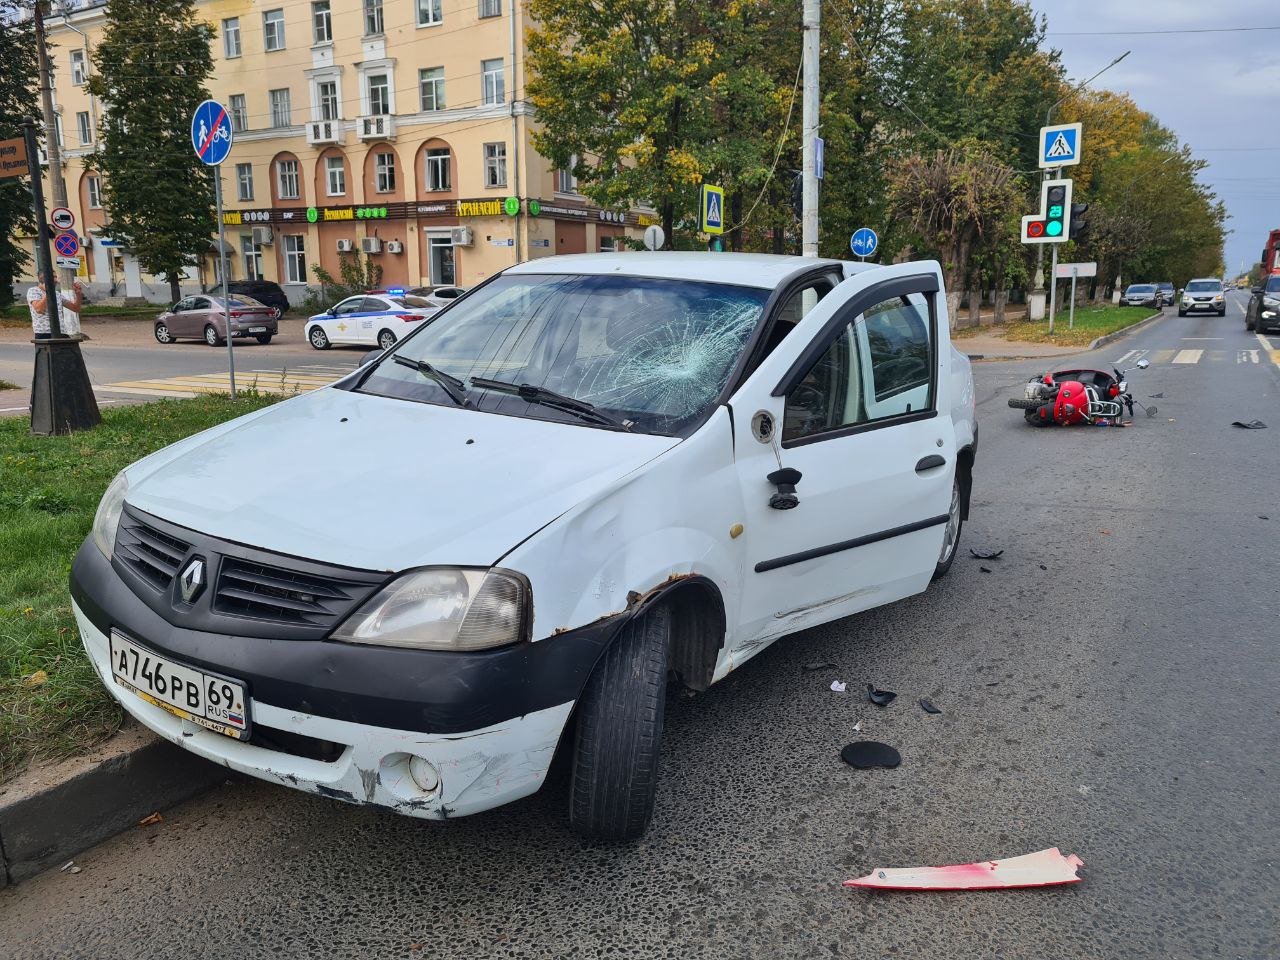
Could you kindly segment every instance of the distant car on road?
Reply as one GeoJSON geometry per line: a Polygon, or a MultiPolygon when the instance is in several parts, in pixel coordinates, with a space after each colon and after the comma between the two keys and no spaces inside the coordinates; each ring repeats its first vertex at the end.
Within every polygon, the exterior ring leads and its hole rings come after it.
{"type": "Polygon", "coordinates": [[[1145,283],[1147,284],[1131,284],[1125,291],[1121,300],[1122,305],[1150,307],[1156,309],[1162,308],[1164,304],[1163,295],[1155,284],[1145,283]]]}
{"type": "MultiPolygon", "coordinates": [[[[276,282],[264,280],[248,280],[238,281],[232,280],[228,285],[230,293],[234,296],[238,295],[248,297],[272,309],[277,321],[290,306],[287,296],[276,282]]],[[[218,283],[207,292],[213,296],[222,296],[222,284],[218,283]]]]}
{"type": "Polygon", "coordinates": [[[224,298],[208,295],[194,295],[182,299],[155,319],[153,331],[157,342],[168,344],[180,338],[202,339],[212,347],[226,342],[228,316],[234,338],[252,337],[260,344],[269,344],[278,330],[278,318],[272,308],[246,296],[232,296],[224,309],[224,298]]]}
{"type": "Polygon", "coordinates": [[[1178,297],[1177,292],[1172,282],[1157,282],[1155,285],[1161,294],[1164,305],[1176,303],[1178,297]]]}
{"type": "Polygon", "coordinates": [[[424,298],[430,300],[438,306],[446,306],[466,292],[465,288],[451,285],[436,285],[434,286],[420,286],[406,290],[407,294],[424,298]]]}
{"type": "Polygon", "coordinates": [[[1261,286],[1253,288],[1251,296],[1246,309],[1245,324],[1247,330],[1263,333],[1280,327],[1280,274],[1266,277],[1265,283],[1261,286]]]}
{"type": "Polygon", "coordinates": [[[410,295],[360,294],[343,300],[326,312],[310,317],[304,329],[304,335],[316,350],[328,349],[332,344],[361,344],[388,349],[436,313],[441,308],[427,299],[410,295]]]}
{"type": "Polygon", "coordinates": [[[1226,312],[1224,291],[1222,281],[1217,278],[1203,278],[1190,280],[1183,292],[1182,298],[1179,303],[1178,316],[1184,317],[1189,313],[1199,311],[1212,311],[1222,318],[1226,312]]]}

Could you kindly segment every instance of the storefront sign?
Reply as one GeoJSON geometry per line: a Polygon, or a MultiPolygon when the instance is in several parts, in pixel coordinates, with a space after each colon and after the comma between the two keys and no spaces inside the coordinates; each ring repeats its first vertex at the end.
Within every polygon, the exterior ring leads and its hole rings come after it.
{"type": "Polygon", "coordinates": [[[623,224],[628,220],[626,214],[600,209],[597,214],[599,221],[623,224]]]}
{"type": "Polygon", "coordinates": [[[565,217],[586,220],[589,216],[591,211],[586,208],[568,207],[535,200],[529,200],[528,205],[529,213],[534,216],[545,215],[556,217],[565,217]]]}
{"type": "Polygon", "coordinates": [[[29,172],[25,142],[22,137],[0,141],[0,179],[18,176],[26,176],[29,172]]]}
{"type": "Polygon", "coordinates": [[[501,216],[503,212],[503,202],[498,200],[490,200],[474,201],[466,200],[457,202],[457,215],[463,217],[501,216]]]}
{"type": "Polygon", "coordinates": [[[519,213],[520,207],[520,201],[518,197],[512,196],[505,199],[503,203],[503,212],[509,216],[515,216],[519,213]]]}
{"type": "Polygon", "coordinates": [[[531,247],[550,247],[551,243],[549,239],[543,238],[534,238],[529,241],[531,247]]]}

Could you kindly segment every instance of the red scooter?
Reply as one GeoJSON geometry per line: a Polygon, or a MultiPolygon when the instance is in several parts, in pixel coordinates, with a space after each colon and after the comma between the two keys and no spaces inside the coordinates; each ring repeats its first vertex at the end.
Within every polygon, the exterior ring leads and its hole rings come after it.
{"type": "MultiPolygon", "coordinates": [[[[1132,417],[1135,404],[1145,411],[1147,417],[1154,417],[1158,411],[1156,406],[1144,406],[1136,401],[1128,389],[1126,372],[1113,369],[1113,373],[1092,369],[1063,370],[1034,377],[1025,385],[1023,397],[1008,399],[1010,408],[1022,409],[1027,422],[1035,426],[1088,424],[1102,426],[1122,426],[1123,407],[1132,417]]],[[[1144,370],[1150,365],[1148,360],[1137,361],[1136,368],[1144,370]]]]}

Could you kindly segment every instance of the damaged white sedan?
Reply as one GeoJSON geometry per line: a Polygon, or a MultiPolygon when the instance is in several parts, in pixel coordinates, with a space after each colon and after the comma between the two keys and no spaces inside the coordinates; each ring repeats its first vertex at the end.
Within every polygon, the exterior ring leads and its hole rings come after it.
{"type": "Polygon", "coordinates": [[[644,833],[653,811],[667,676],[701,691],[782,635],[920,592],[952,564],[967,507],[977,436],[969,362],[951,347],[940,269],[933,261],[889,266],[743,254],[633,253],[542,258],[507,269],[448,306],[435,319],[343,380],[191,437],[126,468],[109,487],[71,573],[71,593],[84,644],[104,683],[136,719],[178,745],[233,769],[317,794],[435,819],[475,813],[536,792],[558,747],[571,753],[570,824],[587,837],[632,838],[644,833]]]}

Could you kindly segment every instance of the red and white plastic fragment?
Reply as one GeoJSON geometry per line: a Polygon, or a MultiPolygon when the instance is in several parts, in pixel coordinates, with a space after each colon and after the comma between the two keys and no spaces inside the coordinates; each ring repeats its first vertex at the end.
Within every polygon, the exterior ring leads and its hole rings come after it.
{"type": "Polygon", "coordinates": [[[877,868],[868,876],[844,881],[843,886],[899,890],[963,890],[1034,887],[1080,882],[1076,870],[1084,864],[1076,855],[1065,856],[1055,847],[1034,853],[1011,858],[966,864],[932,867],[877,868]]]}

